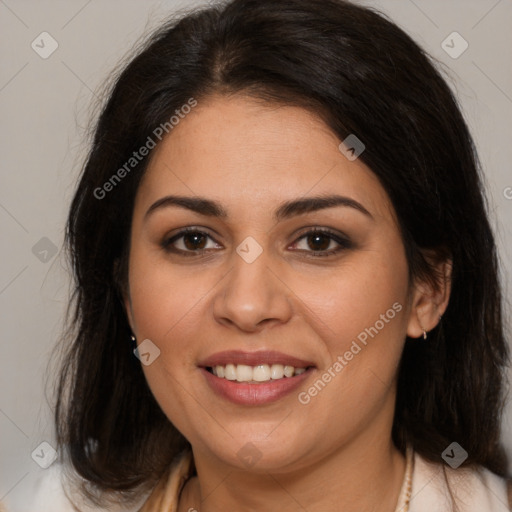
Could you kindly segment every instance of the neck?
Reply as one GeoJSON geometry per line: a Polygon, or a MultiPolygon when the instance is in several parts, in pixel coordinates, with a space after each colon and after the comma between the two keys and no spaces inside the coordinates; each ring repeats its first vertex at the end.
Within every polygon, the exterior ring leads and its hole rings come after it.
{"type": "Polygon", "coordinates": [[[382,436],[361,435],[358,439],[315,463],[287,473],[255,472],[225,466],[200,453],[194,453],[198,476],[188,482],[180,500],[179,512],[193,510],[200,512],[218,512],[226,510],[236,510],[240,512],[278,510],[285,512],[304,510],[311,512],[324,512],[328,510],[348,512],[360,512],[373,511],[394,512],[405,472],[405,459],[393,445],[390,438],[385,443],[382,436]]]}

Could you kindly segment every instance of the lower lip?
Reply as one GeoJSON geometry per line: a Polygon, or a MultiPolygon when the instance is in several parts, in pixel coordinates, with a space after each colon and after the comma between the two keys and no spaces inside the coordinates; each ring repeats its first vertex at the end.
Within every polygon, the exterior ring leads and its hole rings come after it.
{"type": "Polygon", "coordinates": [[[309,367],[304,373],[291,377],[285,377],[281,379],[272,380],[267,383],[252,384],[228,380],[224,378],[220,378],[212,374],[205,368],[200,368],[207,382],[214,392],[236,404],[243,405],[260,405],[274,402],[293,392],[308,377],[314,369],[309,367]]]}

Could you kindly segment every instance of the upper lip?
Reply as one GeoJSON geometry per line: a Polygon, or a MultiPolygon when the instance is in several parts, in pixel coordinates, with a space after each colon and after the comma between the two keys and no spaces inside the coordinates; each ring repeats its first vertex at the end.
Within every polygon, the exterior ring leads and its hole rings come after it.
{"type": "Polygon", "coordinates": [[[228,364],[242,364],[250,366],[255,366],[263,364],[278,364],[292,366],[296,368],[306,368],[310,366],[314,366],[314,363],[289,355],[276,351],[265,351],[247,352],[239,350],[232,350],[228,351],[224,351],[213,354],[200,362],[197,366],[204,367],[211,367],[219,365],[224,366],[228,364]]]}

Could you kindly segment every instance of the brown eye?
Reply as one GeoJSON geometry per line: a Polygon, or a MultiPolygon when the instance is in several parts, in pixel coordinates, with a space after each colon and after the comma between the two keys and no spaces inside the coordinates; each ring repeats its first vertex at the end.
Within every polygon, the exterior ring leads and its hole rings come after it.
{"type": "Polygon", "coordinates": [[[209,249],[218,248],[218,244],[214,243],[213,246],[207,247],[208,240],[213,240],[208,233],[192,228],[186,228],[170,238],[167,238],[162,241],[161,245],[167,252],[178,253],[189,256],[192,256],[198,253],[204,252],[209,249]]]}
{"type": "Polygon", "coordinates": [[[318,234],[308,235],[306,238],[308,245],[312,250],[317,251],[323,251],[327,250],[332,240],[333,239],[323,234],[317,233],[318,234]]]}
{"type": "Polygon", "coordinates": [[[352,247],[353,245],[348,239],[328,230],[322,229],[316,229],[306,233],[299,238],[295,245],[299,245],[299,241],[303,240],[302,248],[299,247],[299,250],[308,253],[313,256],[327,256],[335,254],[352,247]]]}
{"type": "Polygon", "coordinates": [[[195,233],[188,233],[182,236],[184,245],[188,250],[192,250],[203,249],[207,238],[204,234],[197,232],[195,233]]]}

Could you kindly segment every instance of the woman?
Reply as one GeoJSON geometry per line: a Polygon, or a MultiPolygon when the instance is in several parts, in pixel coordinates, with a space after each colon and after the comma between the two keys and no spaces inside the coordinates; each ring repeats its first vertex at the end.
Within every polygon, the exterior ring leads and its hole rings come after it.
{"type": "Polygon", "coordinates": [[[506,511],[508,466],[499,431],[507,353],[495,246],[487,215],[478,164],[470,134],[450,90],[421,49],[405,33],[374,11],[340,0],[233,0],[224,6],[203,10],[162,27],[118,76],[97,125],[95,136],[69,215],[68,238],[76,280],[74,338],[63,367],[56,411],[58,439],[80,481],[68,494],[80,508],[79,494],[98,506],[121,502],[122,510],[207,512],[220,510],[285,511],[506,511]]]}

